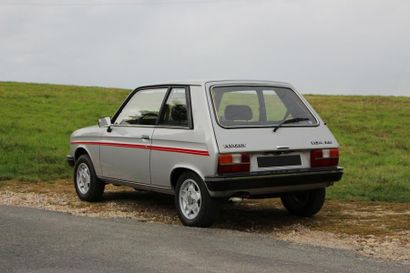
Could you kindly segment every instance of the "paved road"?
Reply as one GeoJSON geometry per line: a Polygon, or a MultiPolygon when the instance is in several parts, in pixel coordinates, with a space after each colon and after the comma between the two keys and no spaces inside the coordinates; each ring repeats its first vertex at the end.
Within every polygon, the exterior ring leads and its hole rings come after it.
{"type": "Polygon", "coordinates": [[[352,272],[356,273],[397,272],[410,272],[410,266],[377,261],[346,251],[297,245],[275,240],[267,236],[215,229],[198,229],[167,225],[144,223],[132,220],[96,219],[34,209],[0,206],[0,272],[54,272],[118,272],[288,272],[352,272]]]}

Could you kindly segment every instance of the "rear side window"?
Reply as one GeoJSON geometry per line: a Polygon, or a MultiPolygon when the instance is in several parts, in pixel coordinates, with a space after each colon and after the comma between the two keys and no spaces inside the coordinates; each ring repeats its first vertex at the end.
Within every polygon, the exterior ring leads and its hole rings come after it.
{"type": "Polygon", "coordinates": [[[172,88],[164,105],[161,113],[161,117],[159,123],[160,125],[177,126],[187,127],[189,124],[189,109],[187,105],[187,93],[185,88],[178,87],[172,88]]]}
{"type": "Polygon", "coordinates": [[[316,120],[308,109],[295,92],[288,88],[253,86],[248,87],[244,86],[226,86],[222,87],[213,87],[211,90],[211,95],[218,122],[222,127],[267,127],[276,125],[287,119],[298,118],[305,118],[308,120],[285,125],[290,127],[297,126],[309,126],[318,124],[316,120]]]}
{"type": "Polygon", "coordinates": [[[128,102],[123,108],[116,119],[114,124],[121,125],[136,125],[140,124],[145,125],[155,125],[157,120],[159,116],[159,112],[160,108],[168,89],[166,88],[160,88],[158,89],[148,89],[140,90],[134,94],[128,102]]]}

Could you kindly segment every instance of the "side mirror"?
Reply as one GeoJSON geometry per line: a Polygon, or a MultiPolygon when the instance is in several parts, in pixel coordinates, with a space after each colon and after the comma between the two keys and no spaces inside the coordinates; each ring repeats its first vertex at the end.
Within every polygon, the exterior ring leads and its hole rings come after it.
{"type": "Polygon", "coordinates": [[[101,127],[106,127],[111,125],[111,121],[110,117],[102,117],[104,118],[100,118],[98,121],[98,126],[101,127]]]}

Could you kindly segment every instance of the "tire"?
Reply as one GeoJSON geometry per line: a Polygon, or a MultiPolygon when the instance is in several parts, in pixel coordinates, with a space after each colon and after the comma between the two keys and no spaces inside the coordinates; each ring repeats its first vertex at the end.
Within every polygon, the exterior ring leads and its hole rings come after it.
{"type": "Polygon", "coordinates": [[[175,205],[180,220],[185,226],[208,227],[212,225],[218,216],[220,205],[218,200],[211,198],[205,185],[201,178],[193,172],[187,172],[182,173],[178,179],[175,189],[175,205]]]}
{"type": "Polygon", "coordinates": [[[74,173],[74,186],[77,194],[80,199],[84,201],[93,202],[100,201],[104,192],[105,187],[104,183],[100,181],[96,175],[94,167],[89,156],[87,155],[83,155],[78,158],[75,164],[74,173]]]}
{"type": "Polygon", "coordinates": [[[281,197],[281,201],[284,206],[289,212],[291,214],[304,217],[310,217],[314,215],[319,212],[323,205],[325,200],[325,188],[316,189],[308,191],[288,193],[282,196],[281,197]]]}

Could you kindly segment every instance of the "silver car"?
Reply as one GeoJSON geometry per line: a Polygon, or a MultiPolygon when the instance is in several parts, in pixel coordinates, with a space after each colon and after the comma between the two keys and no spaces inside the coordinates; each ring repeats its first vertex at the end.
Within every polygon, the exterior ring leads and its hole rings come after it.
{"type": "Polygon", "coordinates": [[[290,84],[266,81],[202,81],[170,83],[140,87],[132,91],[112,117],[100,118],[98,125],[77,130],[70,136],[71,151],[67,158],[70,165],[74,167],[74,185],[80,200],[96,201],[101,199],[106,184],[124,185],[139,189],[175,195],[175,205],[180,219],[185,226],[209,226],[215,221],[221,204],[232,197],[259,198],[280,197],[285,208],[292,214],[303,216],[312,216],[320,210],[325,200],[325,188],[340,180],[344,171],[339,165],[339,145],[327,126],[304,98],[290,84]]]}

